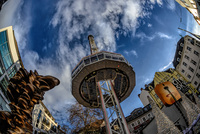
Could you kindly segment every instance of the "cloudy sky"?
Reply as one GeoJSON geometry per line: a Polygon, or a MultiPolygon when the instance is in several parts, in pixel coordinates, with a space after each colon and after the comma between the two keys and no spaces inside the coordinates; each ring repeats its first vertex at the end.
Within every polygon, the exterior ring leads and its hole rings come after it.
{"type": "Polygon", "coordinates": [[[27,70],[38,70],[39,73],[45,75],[53,75],[60,79],[61,84],[54,89],[45,94],[44,102],[49,110],[60,124],[65,123],[65,108],[73,103],[75,100],[71,94],[71,71],[79,61],[83,57],[90,54],[89,45],[87,38],[88,34],[92,34],[99,49],[123,54],[126,59],[131,63],[136,73],[136,86],[130,96],[120,104],[126,117],[133,109],[143,106],[138,97],[140,92],[140,88],[152,80],[156,71],[162,71],[168,68],[173,67],[172,62],[174,55],[177,41],[180,39],[180,35],[184,36],[186,33],[177,29],[179,27],[189,30],[195,33],[200,33],[199,27],[189,12],[173,0],[106,0],[102,1],[88,0],[42,0],[38,1],[30,0],[8,0],[0,13],[0,28],[12,25],[15,33],[23,63],[27,70]]]}

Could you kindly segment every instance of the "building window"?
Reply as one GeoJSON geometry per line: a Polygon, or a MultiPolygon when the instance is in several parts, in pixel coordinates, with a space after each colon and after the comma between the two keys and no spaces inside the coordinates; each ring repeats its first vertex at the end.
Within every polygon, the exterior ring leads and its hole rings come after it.
{"type": "Polygon", "coordinates": [[[186,54],[185,57],[188,61],[189,59],[189,58],[186,54]]]}
{"type": "MultiPolygon", "coordinates": [[[[185,3],[185,0],[180,0],[184,3],[185,3]]],[[[188,40],[189,40],[189,39],[188,38],[188,40]]]]}
{"type": "Polygon", "coordinates": [[[195,81],[194,84],[195,85],[199,84],[195,81]]]}
{"type": "Polygon", "coordinates": [[[178,57],[177,59],[178,63],[180,60],[178,57]]]}
{"type": "Polygon", "coordinates": [[[144,123],[146,120],[146,118],[144,116],[143,119],[144,123]]]}
{"type": "Polygon", "coordinates": [[[137,122],[139,126],[140,122],[140,121],[138,120],[137,122]]]}
{"type": "Polygon", "coordinates": [[[6,76],[1,80],[0,85],[0,89],[3,93],[6,98],[8,99],[7,92],[7,87],[9,83],[9,82],[6,76]]]}
{"type": "Polygon", "coordinates": [[[17,70],[16,66],[13,67],[13,68],[8,71],[9,80],[11,78],[16,74],[17,70]]]}
{"type": "Polygon", "coordinates": [[[198,74],[196,74],[197,78],[200,78],[200,74],[196,73],[198,74]]]}
{"type": "Polygon", "coordinates": [[[134,127],[135,126],[133,122],[131,125],[133,129],[134,127]]]}
{"type": "Polygon", "coordinates": [[[151,117],[150,113],[149,115],[148,113],[148,117],[151,117]]]}
{"type": "Polygon", "coordinates": [[[0,76],[2,76],[4,72],[3,64],[0,59],[0,76]]]}
{"type": "Polygon", "coordinates": [[[187,67],[187,63],[183,62],[183,65],[187,67]]]}
{"type": "Polygon", "coordinates": [[[181,51],[178,52],[180,56],[182,53],[181,51]]]}
{"type": "Polygon", "coordinates": [[[187,50],[191,51],[191,48],[187,46],[187,50]]]}
{"type": "Polygon", "coordinates": [[[192,77],[189,75],[186,76],[190,79],[192,77]]]}
{"type": "Polygon", "coordinates": [[[186,71],[183,69],[180,71],[183,73],[186,71]]]}
{"type": "Polygon", "coordinates": [[[185,45],[182,43],[180,43],[180,46],[183,47],[185,45]]]}
{"type": "Polygon", "coordinates": [[[196,66],[196,62],[195,61],[191,59],[191,63],[196,66]]]}
{"type": "Polygon", "coordinates": [[[0,32],[0,41],[1,39],[0,46],[0,51],[3,61],[6,71],[13,63],[10,52],[7,39],[7,35],[6,31],[2,31],[4,32],[0,32]]]}
{"type": "Polygon", "coordinates": [[[199,53],[198,52],[194,50],[194,54],[198,56],[199,56],[199,53]]]}
{"type": "Polygon", "coordinates": [[[190,6],[186,3],[184,4],[188,7],[190,6]]]}
{"type": "Polygon", "coordinates": [[[194,69],[190,67],[189,66],[189,70],[192,72],[194,72],[194,69]]]}

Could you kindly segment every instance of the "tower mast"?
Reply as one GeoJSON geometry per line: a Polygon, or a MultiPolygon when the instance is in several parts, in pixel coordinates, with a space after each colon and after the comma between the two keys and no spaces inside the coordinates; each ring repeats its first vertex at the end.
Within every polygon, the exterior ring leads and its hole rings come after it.
{"type": "Polygon", "coordinates": [[[108,134],[130,134],[123,112],[121,108],[120,103],[128,97],[131,93],[135,85],[135,73],[132,67],[122,55],[120,54],[102,51],[100,53],[95,43],[93,35],[89,35],[88,38],[90,46],[91,55],[82,58],[82,59],[72,71],[72,93],[73,95],[79,103],[87,107],[96,108],[102,108],[103,113],[106,126],[106,130],[108,134]]]}
{"type": "Polygon", "coordinates": [[[94,40],[94,37],[91,35],[89,35],[88,38],[90,46],[91,54],[93,54],[99,52],[98,47],[97,48],[96,44],[94,40]]]}

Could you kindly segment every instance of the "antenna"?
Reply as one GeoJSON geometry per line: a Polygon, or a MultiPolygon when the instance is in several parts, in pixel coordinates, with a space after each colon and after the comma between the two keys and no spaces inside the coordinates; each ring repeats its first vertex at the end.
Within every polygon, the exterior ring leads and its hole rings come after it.
{"type": "Polygon", "coordinates": [[[96,44],[94,40],[94,37],[91,35],[89,35],[88,38],[90,46],[91,51],[91,55],[92,54],[99,52],[98,47],[97,48],[96,44]]]}
{"type": "Polygon", "coordinates": [[[179,29],[188,33],[189,33],[195,37],[200,40],[200,36],[191,32],[184,29],[182,29],[178,27],[178,29],[179,29]]]}

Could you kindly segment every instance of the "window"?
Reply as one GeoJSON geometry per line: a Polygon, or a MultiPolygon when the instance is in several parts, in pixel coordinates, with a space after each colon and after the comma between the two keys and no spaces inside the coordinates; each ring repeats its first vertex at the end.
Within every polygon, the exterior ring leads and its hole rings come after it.
{"type": "Polygon", "coordinates": [[[144,116],[143,119],[144,123],[146,120],[146,118],[144,116]]]}
{"type": "Polygon", "coordinates": [[[0,85],[0,89],[3,93],[6,98],[8,99],[7,92],[7,87],[9,83],[8,79],[6,78],[8,77],[5,77],[1,80],[0,85]]]}
{"type": "Polygon", "coordinates": [[[189,75],[186,76],[190,79],[192,77],[189,75]]]}
{"type": "Polygon", "coordinates": [[[109,55],[104,56],[109,59],[112,57],[109,55]]]}
{"type": "Polygon", "coordinates": [[[180,46],[183,47],[185,45],[182,43],[180,43],[180,46]]]}
{"type": "Polygon", "coordinates": [[[98,55],[99,60],[104,58],[104,56],[105,55],[102,54],[98,55]]]}
{"type": "Polygon", "coordinates": [[[140,122],[140,121],[138,120],[137,122],[139,126],[140,122]]]}
{"type": "Polygon", "coordinates": [[[148,113],[148,117],[151,117],[150,113],[149,115],[148,113]]]}
{"type": "Polygon", "coordinates": [[[197,78],[200,78],[200,74],[196,73],[198,74],[196,74],[197,78]]]}
{"type": "Polygon", "coordinates": [[[6,71],[13,63],[10,52],[9,48],[6,33],[7,35],[6,31],[2,31],[4,32],[0,32],[0,51],[3,61],[6,71]]]}
{"type": "Polygon", "coordinates": [[[180,0],[184,3],[185,3],[185,0],[180,0]]]}
{"type": "Polygon", "coordinates": [[[13,68],[8,71],[8,73],[9,79],[13,77],[16,73],[17,71],[16,66],[13,67],[13,68]]]}
{"type": "Polygon", "coordinates": [[[177,53],[180,55],[183,53],[180,51],[177,53]]]}
{"type": "Polygon", "coordinates": [[[84,62],[86,65],[90,63],[90,59],[88,58],[89,59],[85,59],[84,62]]]}
{"type": "Polygon", "coordinates": [[[0,59],[0,76],[2,76],[4,72],[3,64],[0,59]]]}
{"type": "Polygon", "coordinates": [[[187,63],[183,62],[183,65],[187,67],[187,63]]]}
{"type": "Polygon", "coordinates": [[[194,69],[190,67],[189,66],[189,70],[192,72],[194,72],[194,69]]]}
{"type": "Polygon", "coordinates": [[[187,50],[191,51],[191,48],[187,46],[187,50]]]}
{"type": "Polygon", "coordinates": [[[188,7],[190,6],[186,3],[184,4],[188,7]]]}
{"type": "Polygon", "coordinates": [[[189,58],[186,54],[185,57],[188,61],[189,59],[189,58]]]}
{"type": "Polygon", "coordinates": [[[196,66],[196,62],[195,61],[191,59],[191,63],[196,66]]]}
{"type": "Polygon", "coordinates": [[[199,53],[198,52],[194,50],[194,54],[198,56],[199,56],[199,53]]]}
{"type": "Polygon", "coordinates": [[[186,71],[183,69],[180,71],[183,73],[186,71]]]}
{"type": "Polygon", "coordinates": [[[97,61],[97,59],[98,61],[97,56],[93,56],[92,58],[91,56],[91,62],[97,61]]]}
{"type": "Polygon", "coordinates": [[[180,58],[177,58],[178,63],[180,60],[180,58]]]}
{"type": "Polygon", "coordinates": [[[124,58],[120,57],[119,56],[119,60],[124,61],[124,58]]]}
{"type": "Polygon", "coordinates": [[[131,125],[134,129],[134,125],[135,126],[133,122],[131,125]]]}
{"type": "Polygon", "coordinates": [[[195,80],[194,84],[197,85],[198,84],[195,80]]]}

